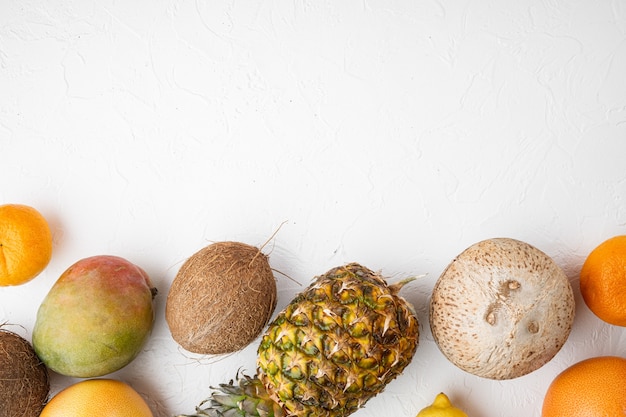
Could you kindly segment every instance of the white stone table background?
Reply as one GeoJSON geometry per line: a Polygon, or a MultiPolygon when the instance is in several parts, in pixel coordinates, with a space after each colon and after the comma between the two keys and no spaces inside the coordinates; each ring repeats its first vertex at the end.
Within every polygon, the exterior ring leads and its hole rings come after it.
{"type": "MultiPolygon", "coordinates": [[[[102,253],[121,256],[144,267],[160,290],[154,333],[136,361],[111,376],[129,382],[146,397],[158,417],[189,411],[210,392],[209,386],[230,380],[239,369],[254,372],[256,344],[227,357],[209,358],[183,352],[171,338],[163,315],[167,290],[183,260],[212,241],[235,240],[259,246],[281,227],[265,250],[277,274],[279,310],[314,277],[337,265],[356,260],[394,280],[410,275],[428,274],[402,292],[416,306],[421,326],[420,346],[408,369],[354,416],[412,417],[443,390],[472,417],[538,417],[546,388],[559,372],[576,361],[603,354],[626,356],[626,330],[602,323],[583,305],[578,288],[578,273],[587,254],[604,239],[626,232],[626,2],[619,0],[485,1],[185,1],[1,0],[0,17],[0,203],[24,203],[36,207],[51,221],[55,253],[46,271],[26,285],[0,289],[0,318],[29,339],[39,304],[58,276],[77,259],[102,253]],[[573,331],[565,346],[551,362],[529,375],[511,381],[490,381],[466,374],[447,361],[437,349],[428,326],[428,300],[435,281],[448,263],[466,247],[482,239],[504,236],[523,240],[550,254],[569,276],[578,301],[573,331]]],[[[53,374],[53,394],[75,380],[53,374]]]]}

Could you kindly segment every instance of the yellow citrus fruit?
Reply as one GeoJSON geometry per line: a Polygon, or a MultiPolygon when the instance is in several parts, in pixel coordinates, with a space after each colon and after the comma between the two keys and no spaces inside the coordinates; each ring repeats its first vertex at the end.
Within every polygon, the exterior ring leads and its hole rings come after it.
{"type": "Polygon", "coordinates": [[[454,407],[445,393],[439,393],[435,398],[433,402],[430,406],[423,408],[417,415],[417,417],[468,417],[467,414],[458,408],[454,407]]]}
{"type": "Polygon", "coordinates": [[[587,359],[579,362],[566,369],[555,378],[547,390],[543,404],[542,417],[555,417],[622,416],[626,415],[626,358],[612,356],[601,356],[587,359]]]}
{"type": "Polygon", "coordinates": [[[31,280],[44,270],[51,258],[52,252],[52,235],[46,219],[35,209],[29,206],[18,204],[0,205],[0,286],[20,285],[31,280]]]}
{"type": "Polygon", "coordinates": [[[89,379],[78,382],[66,388],[53,397],[45,406],[39,417],[89,417],[93,416],[104,417],[153,417],[152,412],[142,397],[129,385],[121,381],[112,379],[89,379]]]}
{"type": "Polygon", "coordinates": [[[613,325],[626,326],[626,235],[611,237],[599,245],[590,253],[584,263],[580,273],[580,288],[581,294],[586,304],[593,313],[602,320],[613,325]]]}

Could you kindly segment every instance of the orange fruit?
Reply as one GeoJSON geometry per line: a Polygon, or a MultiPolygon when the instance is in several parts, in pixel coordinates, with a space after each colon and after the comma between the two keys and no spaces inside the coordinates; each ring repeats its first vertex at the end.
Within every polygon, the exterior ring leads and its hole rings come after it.
{"type": "Polygon", "coordinates": [[[153,417],[152,412],[142,397],[129,385],[121,381],[112,379],[88,379],[76,383],[66,388],[54,396],[45,406],[39,417],[86,417],[90,416],[107,417],[153,417]]]}
{"type": "Polygon", "coordinates": [[[0,286],[20,285],[31,280],[41,273],[50,261],[52,253],[52,235],[46,219],[35,209],[29,206],[17,204],[0,205],[0,286]]]}
{"type": "Polygon", "coordinates": [[[626,235],[620,235],[608,239],[595,248],[588,256],[580,272],[580,288],[581,294],[586,304],[593,313],[602,320],[613,325],[626,326],[626,235]]]}
{"type": "Polygon", "coordinates": [[[626,415],[626,358],[612,356],[602,356],[584,360],[573,365],[561,372],[553,381],[548,389],[543,402],[542,417],[604,417],[614,417],[626,415]]]}

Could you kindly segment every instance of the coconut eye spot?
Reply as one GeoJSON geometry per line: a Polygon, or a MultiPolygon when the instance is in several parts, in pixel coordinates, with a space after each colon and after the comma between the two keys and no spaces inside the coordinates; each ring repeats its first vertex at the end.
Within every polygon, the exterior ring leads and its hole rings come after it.
{"type": "Polygon", "coordinates": [[[537,322],[531,321],[527,327],[528,332],[534,334],[538,333],[539,331],[539,326],[537,322]]]}

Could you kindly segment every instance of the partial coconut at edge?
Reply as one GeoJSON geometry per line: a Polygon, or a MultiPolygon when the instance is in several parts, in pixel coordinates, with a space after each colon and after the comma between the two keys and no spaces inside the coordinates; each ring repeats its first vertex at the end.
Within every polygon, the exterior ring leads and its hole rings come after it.
{"type": "Polygon", "coordinates": [[[481,377],[497,380],[511,379],[525,375],[539,368],[551,360],[567,340],[573,323],[575,308],[573,290],[565,273],[550,257],[538,249],[524,242],[508,238],[493,238],[476,243],[465,250],[448,265],[434,286],[430,304],[430,325],[434,339],[444,356],[462,370],[481,377]]]}
{"type": "Polygon", "coordinates": [[[40,414],[49,395],[50,386],[48,369],[37,356],[30,342],[17,334],[6,329],[0,323],[0,417],[36,417],[40,414]]]}

